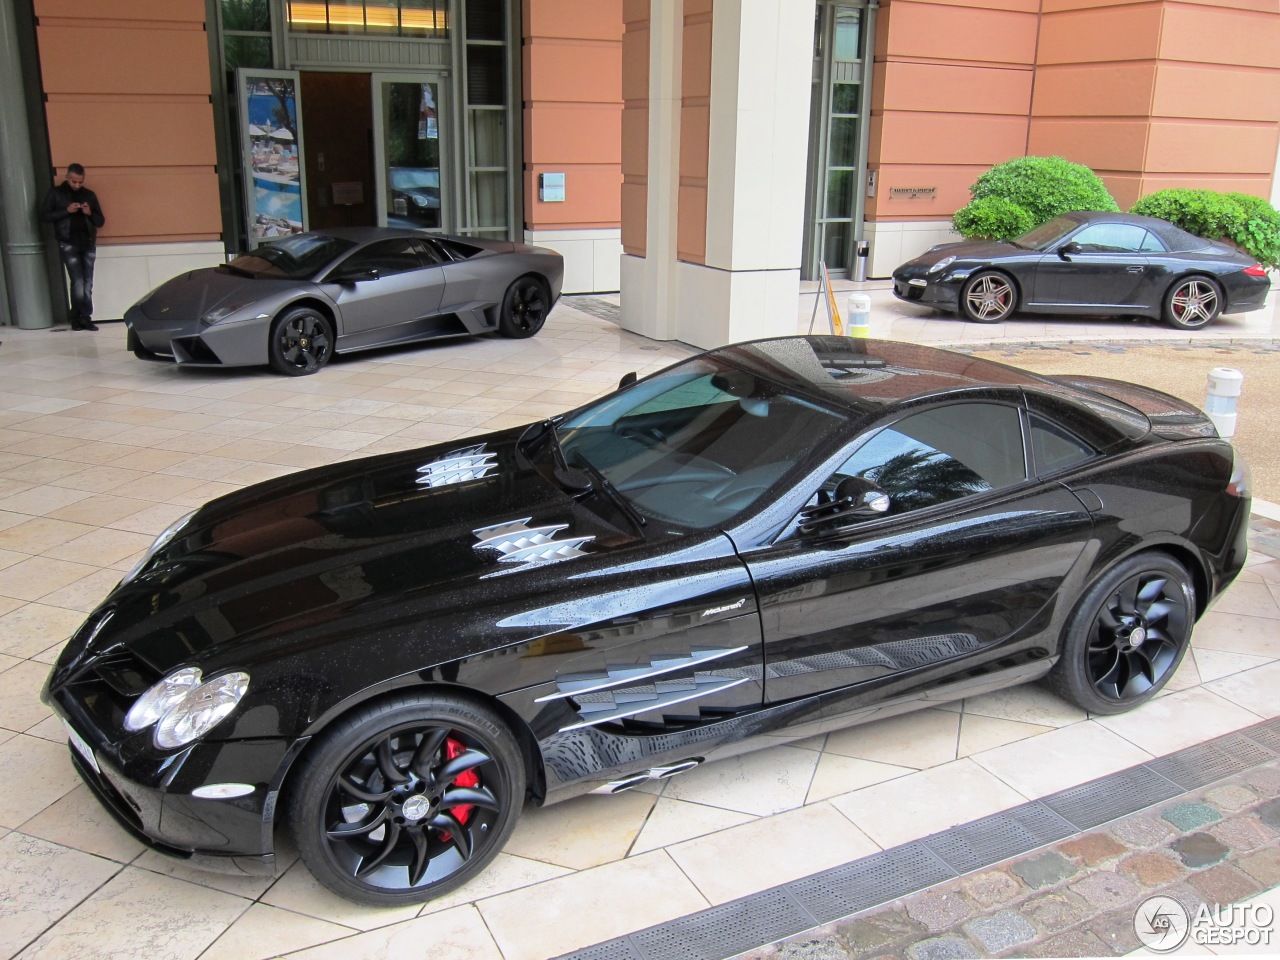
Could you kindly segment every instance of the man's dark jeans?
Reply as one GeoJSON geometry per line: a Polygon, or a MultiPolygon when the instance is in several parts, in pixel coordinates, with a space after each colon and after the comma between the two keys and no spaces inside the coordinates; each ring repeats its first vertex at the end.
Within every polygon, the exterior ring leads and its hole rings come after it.
{"type": "Polygon", "coordinates": [[[70,278],[71,292],[71,313],[69,317],[73,320],[91,320],[93,311],[92,300],[94,267],[96,256],[96,247],[82,248],[68,242],[58,242],[60,256],[70,278]]]}

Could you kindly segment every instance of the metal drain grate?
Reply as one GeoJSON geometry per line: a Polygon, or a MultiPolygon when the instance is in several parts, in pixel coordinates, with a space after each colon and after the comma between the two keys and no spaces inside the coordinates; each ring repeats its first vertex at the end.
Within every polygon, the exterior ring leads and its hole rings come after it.
{"type": "Polygon", "coordinates": [[[1146,766],[1186,790],[1192,790],[1236,774],[1276,758],[1273,751],[1239,733],[1234,733],[1190,747],[1168,756],[1149,762],[1146,766]]]}
{"type": "Polygon", "coordinates": [[[717,907],[631,935],[631,939],[646,960],[719,960],[801,932],[815,926],[815,918],[806,913],[781,887],[717,907]]]}
{"type": "Polygon", "coordinates": [[[919,841],[958,873],[962,874],[987,866],[1072,835],[1077,832],[1075,827],[1052,810],[1039,803],[1031,803],[962,825],[919,841]]]}
{"type": "Polygon", "coordinates": [[[1183,792],[1178,786],[1144,765],[1139,765],[1042,799],[1041,803],[1067,820],[1081,830],[1087,830],[1159,802],[1169,799],[1183,792]]]}
{"type": "Polygon", "coordinates": [[[561,299],[564,304],[591,316],[615,323],[620,323],[620,306],[602,298],[587,296],[567,296],[561,299]]]}
{"type": "Polygon", "coordinates": [[[954,878],[957,874],[919,843],[910,843],[785,885],[799,903],[821,923],[827,923],[916,891],[954,878]]]}
{"type": "Polygon", "coordinates": [[[1280,718],[1276,718],[1241,731],[1240,732],[1249,739],[1266,747],[1280,756],[1280,718]]]}

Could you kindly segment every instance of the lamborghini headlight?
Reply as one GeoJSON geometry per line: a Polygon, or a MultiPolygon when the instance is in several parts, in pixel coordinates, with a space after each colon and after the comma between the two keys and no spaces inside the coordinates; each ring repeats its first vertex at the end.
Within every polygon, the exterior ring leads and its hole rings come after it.
{"type": "Polygon", "coordinates": [[[229,303],[212,309],[201,318],[201,322],[208,326],[225,319],[235,313],[256,302],[257,297],[251,297],[229,303]]]}
{"type": "Polygon", "coordinates": [[[127,730],[136,731],[155,725],[154,742],[160,749],[174,749],[195,741],[206,734],[231,713],[248,690],[249,674],[242,672],[227,673],[203,682],[200,668],[185,667],[168,676],[152,687],[135,703],[126,716],[125,725],[127,730]]]}
{"type": "Polygon", "coordinates": [[[182,516],[167,527],[155,540],[142,557],[121,580],[121,585],[127,584],[134,580],[156,554],[171,542],[192,517],[196,511],[193,510],[182,516]]]}

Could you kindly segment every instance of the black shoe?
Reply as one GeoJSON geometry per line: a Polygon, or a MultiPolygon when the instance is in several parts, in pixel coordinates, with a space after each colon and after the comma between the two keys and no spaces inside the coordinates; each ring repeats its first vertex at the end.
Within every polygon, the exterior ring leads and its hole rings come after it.
{"type": "Polygon", "coordinates": [[[79,330],[83,329],[81,320],[77,317],[69,318],[69,322],[71,330],[79,330]]]}
{"type": "Polygon", "coordinates": [[[100,328],[96,324],[89,319],[83,317],[80,322],[82,325],[80,329],[91,331],[96,331],[100,328]]]}

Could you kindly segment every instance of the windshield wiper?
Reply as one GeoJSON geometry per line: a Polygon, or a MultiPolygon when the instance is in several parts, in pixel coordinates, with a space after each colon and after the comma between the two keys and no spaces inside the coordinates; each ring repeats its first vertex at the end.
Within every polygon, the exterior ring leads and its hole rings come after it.
{"type": "Polygon", "coordinates": [[[581,469],[592,479],[594,490],[605,495],[632,524],[637,534],[644,538],[645,534],[643,528],[647,525],[647,521],[617,489],[604,474],[580,453],[574,453],[571,464],[574,468],[581,469]]]}

